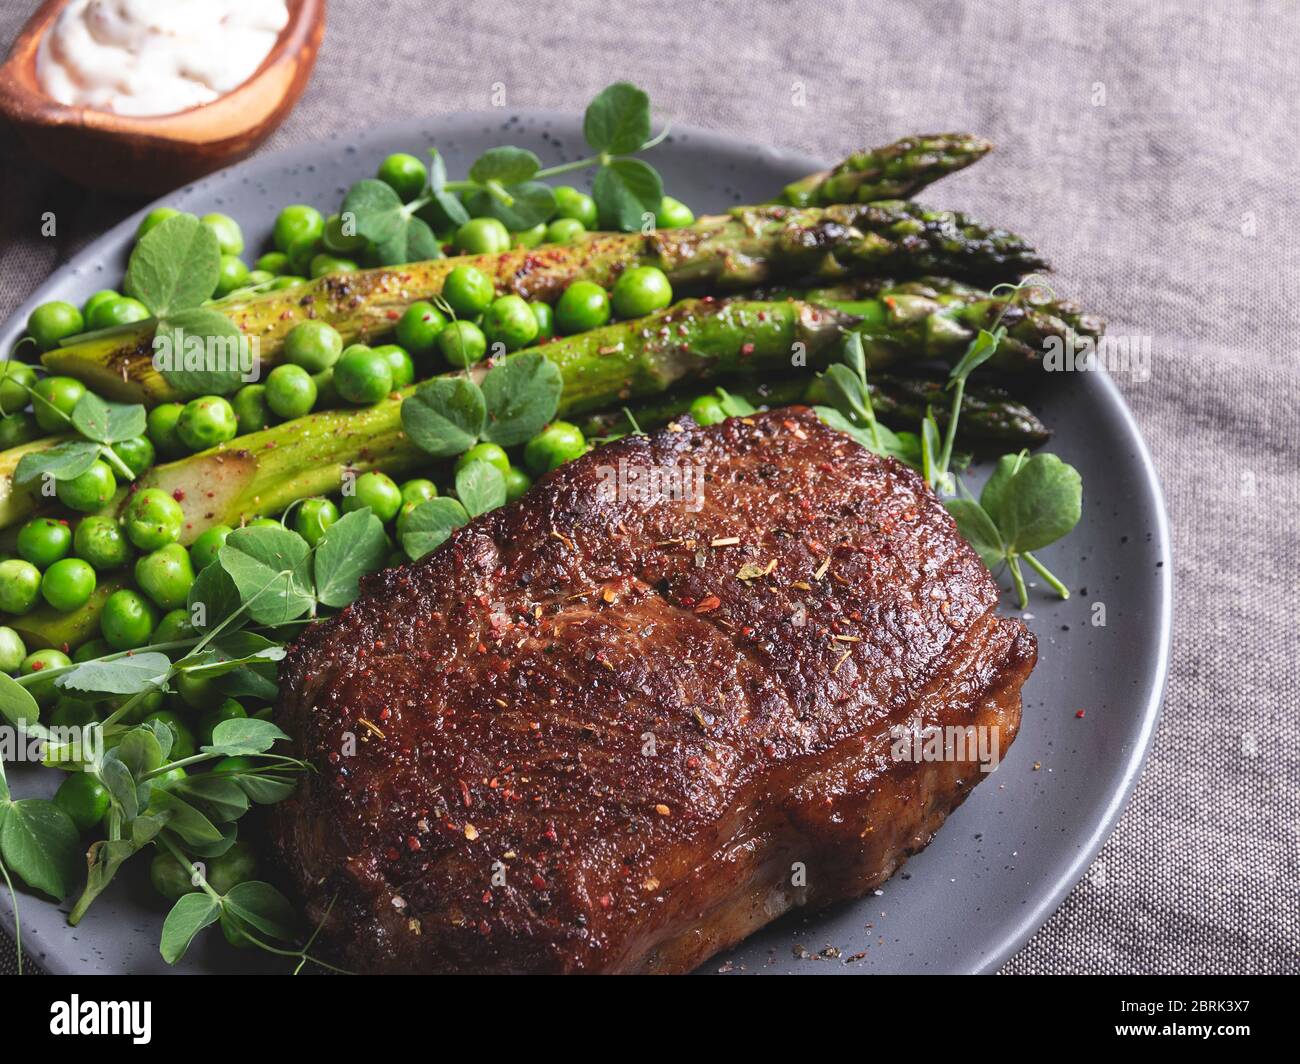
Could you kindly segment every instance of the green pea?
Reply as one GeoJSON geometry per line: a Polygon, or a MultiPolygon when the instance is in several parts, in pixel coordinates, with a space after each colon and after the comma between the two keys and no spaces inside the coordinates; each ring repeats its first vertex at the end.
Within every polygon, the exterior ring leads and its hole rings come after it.
{"type": "Polygon", "coordinates": [[[97,659],[111,654],[114,650],[103,638],[97,638],[88,641],[77,648],[72,655],[73,663],[79,663],[97,659]]]}
{"type": "Polygon", "coordinates": [[[555,421],[526,443],[524,454],[525,464],[533,474],[540,475],[556,468],[562,464],[582,455],[586,450],[586,442],[581,431],[573,424],[562,421],[555,421]]]}
{"type": "Polygon", "coordinates": [[[530,305],[538,324],[538,331],[536,343],[554,338],[555,332],[553,308],[547,303],[540,301],[533,301],[530,305]]]}
{"type": "Polygon", "coordinates": [[[18,615],[28,612],[36,603],[39,596],[42,572],[29,562],[19,559],[8,559],[0,562],[0,611],[18,615]]]}
{"type": "MultiPolygon", "coordinates": [[[[21,664],[19,671],[21,676],[34,676],[38,674],[51,674],[56,670],[72,665],[70,658],[64,653],[55,649],[42,649],[30,653],[21,664]]],[[[47,678],[26,685],[28,692],[42,709],[52,706],[59,698],[58,690],[54,685],[55,676],[51,675],[47,678]]]]}
{"type": "Polygon", "coordinates": [[[692,225],[696,218],[690,208],[680,201],[670,196],[663,196],[656,212],[656,227],[662,229],[678,228],[692,225]]]}
{"type": "Polygon", "coordinates": [[[393,389],[394,385],[392,372],[386,359],[372,349],[362,344],[354,344],[343,352],[334,368],[334,385],[343,399],[350,403],[358,405],[371,405],[385,398],[393,389]]]}
{"type": "Polygon", "coordinates": [[[245,245],[241,227],[235,219],[222,213],[210,213],[201,217],[200,221],[216,235],[221,255],[238,256],[243,252],[245,245]]]}
{"type": "Polygon", "coordinates": [[[71,772],[57,790],[53,802],[66,813],[80,832],[87,833],[102,819],[109,809],[110,801],[108,792],[91,772],[71,772]]]}
{"type": "Polygon", "coordinates": [[[650,314],[667,306],[672,302],[672,289],[667,275],[655,266],[640,266],[625,271],[615,284],[611,300],[614,313],[621,318],[634,318],[650,314]]]}
{"type": "Polygon", "coordinates": [[[374,353],[383,359],[389,367],[392,378],[392,388],[399,390],[405,388],[414,382],[415,374],[415,369],[413,361],[409,353],[402,347],[396,344],[385,344],[373,348],[374,353]]]}
{"type": "Polygon", "coordinates": [[[520,296],[511,294],[502,296],[494,300],[485,313],[483,320],[483,330],[489,343],[501,343],[508,352],[528,346],[537,338],[539,331],[537,318],[529,304],[520,296]]]}
{"type": "Polygon", "coordinates": [[[56,562],[47,569],[42,577],[41,592],[47,603],[58,612],[67,613],[80,608],[89,600],[96,587],[95,571],[87,562],[78,558],[65,558],[56,562]]]}
{"type": "Polygon", "coordinates": [[[359,265],[353,260],[326,254],[317,254],[311,259],[309,272],[312,279],[331,274],[355,272],[359,269],[359,265]]]}
{"type": "Polygon", "coordinates": [[[436,485],[433,481],[423,478],[416,478],[404,482],[400,489],[402,504],[413,503],[417,504],[438,497],[438,490],[436,485]]]}
{"type": "Polygon", "coordinates": [[[206,711],[216,707],[226,697],[219,689],[216,677],[197,676],[190,672],[183,672],[176,677],[174,682],[181,702],[190,709],[206,711]]]}
{"type": "Polygon", "coordinates": [[[22,639],[15,630],[4,625],[0,630],[0,672],[11,674],[17,671],[27,654],[27,649],[22,639]]]}
{"type": "Polygon", "coordinates": [[[308,279],[306,277],[295,275],[283,275],[276,278],[269,289],[273,291],[295,287],[307,283],[308,279]]]}
{"type": "Polygon", "coordinates": [[[507,251],[511,245],[511,237],[504,224],[495,218],[481,217],[471,219],[460,226],[455,235],[455,245],[466,254],[497,254],[507,251]]]}
{"type": "Polygon", "coordinates": [[[472,447],[458,458],[454,468],[459,471],[474,461],[483,461],[497,468],[504,474],[510,469],[510,463],[507,454],[498,444],[483,442],[472,447]]]}
{"type": "Polygon", "coordinates": [[[44,570],[67,555],[72,547],[72,533],[67,523],[50,518],[35,518],[25,523],[18,531],[15,544],[19,557],[44,570]]]}
{"type": "Polygon", "coordinates": [[[224,721],[234,719],[243,719],[247,717],[247,713],[242,705],[234,699],[226,698],[217,706],[202,713],[199,718],[197,728],[197,738],[200,747],[213,744],[213,730],[224,721]]]}
{"type": "Polygon", "coordinates": [[[408,351],[417,354],[427,354],[434,349],[438,336],[447,323],[445,315],[431,303],[424,301],[418,301],[409,306],[397,323],[396,336],[399,344],[408,351]]]}
{"type": "Polygon", "coordinates": [[[117,489],[116,478],[110,466],[102,460],[95,460],[89,468],[76,477],[68,480],[61,480],[56,483],[56,496],[63,505],[80,512],[93,512],[101,509],[111,500],[117,489]]]}
{"type": "Polygon", "coordinates": [[[0,363],[0,413],[8,415],[24,409],[31,402],[28,390],[37,384],[37,376],[32,367],[24,363],[9,358],[0,363]]]}
{"type": "Polygon", "coordinates": [[[115,453],[137,478],[154,465],[156,458],[156,450],[151,440],[146,435],[116,442],[112,445],[115,453]]]}
{"type": "Polygon", "coordinates": [[[204,396],[192,400],[185,404],[178,418],[176,426],[177,435],[185,446],[192,451],[201,451],[232,439],[237,433],[238,427],[235,413],[229,401],[219,396],[204,396]]]}
{"type": "Polygon", "coordinates": [[[38,381],[34,387],[33,408],[38,424],[47,432],[68,432],[70,415],[86,391],[84,384],[74,378],[65,376],[51,376],[38,381]]]}
{"type": "Polygon", "coordinates": [[[82,310],[83,318],[88,322],[93,309],[102,303],[115,299],[121,298],[121,293],[111,289],[104,289],[94,293],[83,303],[82,310]]]}
{"type": "Polygon", "coordinates": [[[426,166],[419,158],[407,153],[395,153],[386,157],[380,165],[377,174],[378,179],[389,185],[398,195],[403,202],[411,202],[423,192],[428,175],[426,166]]]}
{"type": "Polygon", "coordinates": [[[285,354],[289,362],[302,367],[312,374],[318,373],[333,366],[338,360],[343,348],[342,337],[334,327],[325,322],[312,320],[299,323],[287,334],[285,342],[285,354]]]}
{"type": "Polygon", "coordinates": [[[180,543],[170,543],[138,559],[134,569],[136,583],[153,602],[163,610],[171,610],[184,606],[195,577],[188,551],[180,543]]]}
{"type": "Polygon", "coordinates": [[[442,295],[450,307],[462,318],[472,318],[483,312],[490,304],[494,296],[494,290],[492,282],[484,272],[475,267],[466,265],[455,267],[445,280],[442,295]]]}
{"type": "Polygon", "coordinates": [[[196,892],[200,889],[195,880],[194,872],[188,872],[170,851],[163,851],[155,855],[150,861],[150,882],[157,893],[166,900],[174,902],[187,894],[196,892]]]}
{"type": "Polygon", "coordinates": [[[248,266],[238,256],[226,254],[221,256],[220,260],[217,286],[214,292],[215,297],[220,298],[243,287],[249,283],[250,272],[248,266]]]}
{"type": "Polygon", "coordinates": [[[274,274],[264,271],[255,269],[249,272],[245,282],[244,289],[250,289],[257,288],[264,285],[268,285],[276,279],[274,274]]]}
{"type": "Polygon", "coordinates": [[[43,435],[33,415],[25,411],[0,416],[0,450],[5,450],[23,445],[36,439],[43,435]]]}
{"type": "Polygon", "coordinates": [[[165,458],[178,457],[185,453],[185,447],[177,432],[177,423],[185,404],[174,402],[159,405],[150,410],[147,416],[147,435],[154,445],[158,454],[165,458]]]}
{"type": "Polygon", "coordinates": [[[289,265],[289,256],[282,251],[272,251],[264,254],[255,261],[256,270],[268,273],[278,277],[285,274],[289,265]]]}
{"type": "Polygon", "coordinates": [[[713,395],[702,395],[692,401],[689,410],[689,414],[699,425],[704,426],[714,425],[726,420],[727,416],[719,399],[713,395]]]}
{"type": "Polygon", "coordinates": [[[82,312],[71,304],[61,301],[52,301],[40,305],[33,310],[27,321],[27,332],[36,342],[41,351],[47,351],[57,346],[61,340],[84,331],[85,323],[82,312]]]}
{"type": "Polygon", "coordinates": [[[330,252],[347,256],[364,251],[368,243],[366,238],[356,233],[353,226],[347,226],[354,231],[348,232],[340,215],[336,214],[326,219],[322,241],[323,247],[330,252]]]}
{"type": "Polygon", "coordinates": [[[196,749],[194,734],[177,713],[169,710],[163,710],[151,714],[144,719],[144,723],[160,722],[172,730],[173,740],[167,761],[180,761],[193,755],[196,749]]]}
{"type": "Polygon", "coordinates": [[[594,329],[606,324],[610,317],[610,303],[608,294],[601,286],[589,281],[576,281],[566,288],[555,308],[555,320],[557,329],[561,335],[569,335],[594,329]]]}
{"type": "Polygon", "coordinates": [[[315,404],[318,393],[317,385],[308,372],[300,366],[286,364],[274,368],[267,376],[265,398],[270,410],[279,417],[289,419],[300,417],[310,412],[315,404]]]}
{"type": "Polygon", "coordinates": [[[219,923],[221,931],[228,944],[237,949],[252,949],[256,947],[256,943],[249,938],[241,921],[228,910],[223,910],[219,923]]]}
{"type": "Polygon", "coordinates": [[[547,227],[546,222],[541,222],[531,228],[510,233],[513,247],[528,249],[537,247],[546,239],[547,227]]]}
{"type": "Polygon", "coordinates": [[[304,500],[297,510],[295,517],[295,529],[311,546],[315,546],[326,531],[338,520],[339,514],[334,502],[324,498],[316,497],[304,500]]]}
{"type": "Polygon", "coordinates": [[[172,207],[160,207],[152,210],[142,219],[137,228],[135,235],[135,240],[139,240],[147,233],[167,218],[174,217],[182,212],[172,207]]]}
{"type": "Polygon", "coordinates": [[[184,512],[178,501],[161,489],[147,488],[135,493],[129,501],[124,514],[124,526],[126,534],[132,544],[144,551],[153,551],[178,540],[184,523],[184,512]]]}
{"type": "Polygon", "coordinates": [[[109,596],[100,615],[100,630],[105,641],[116,651],[130,650],[147,644],[159,620],[158,611],[144,596],[133,590],[121,589],[109,596]]]}
{"type": "Polygon", "coordinates": [[[196,538],[190,548],[190,558],[195,571],[199,572],[215,561],[218,553],[233,530],[229,525],[219,524],[207,529],[196,538]]]}
{"type": "Polygon", "coordinates": [[[311,375],[318,391],[315,407],[327,408],[337,407],[343,403],[334,382],[335,370],[330,368],[311,375]]]}
{"type": "Polygon", "coordinates": [[[270,425],[273,416],[266,399],[266,386],[262,384],[248,384],[239,389],[231,399],[231,405],[235,415],[239,435],[261,431],[270,425]]]}
{"type": "Polygon", "coordinates": [[[356,481],[353,494],[343,496],[343,511],[348,512],[367,507],[383,522],[387,523],[396,516],[403,501],[402,493],[395,482],[383,473],[373,471],[362,474],[356,481]]]}
{"type": "Polygon", "coordinates": [[[286,207],[280,211],[274,224],[273,233],[273,242],[280,252],[288,254],[295,244],[313,243],[321,239],[324,229],[324,218],[316,208],[300,204],[286,207]]]}
{"type": "Polygon", "coordinates": [[[590,195],[570,186],[557,186],[555,190],[556,208],[556,217],[576,220],[589,229],[594,229],[598,223],[598,211],[595,201],[590,195]]]}
{"type": "Polygon", "coordinates": [[[532,485],[532,479],[525,471],[511,466],[504,474],[507,501],[514,501],[524,494],[532,485]]]}
{"type": "Polygon", "coordinates": [[[192,622],[190,614],[186,608],[178,607],[164,614],[151,637],[154,643],[164,643],[194,638],[198,633],[192,622]]]}
{"type": "Polygon", "coordinates": [[[99,571],[108,571],[124,565],[130,559],[131,547],[122,528],[114,518],[101,515],[92,515],[79,520],[73,536],[73,553],[99,571]]]}
{"type": "Polygon", "coordinates": [[[448,324],[439,337],[439,348],[447,362],[451,365],[462,368],[467,367],[481,361],[486,354],[487,346],[486,338],[481,330],[471,322],[458,320],[448,324]]]}
{"type": "Polygon", "coordinates": [[[106,300],[96,305],[86,322],[88,330],[106,329],[147,320],[151,315],[146,305],[134,298],[123,296],[116,299],[106,300]]]}
{"type": "Polygon", "coordinates": [[[564,244],[576,242],[585,234],[586,230],[584,226],[580,221],[570,218],[557,218],[547,226],[546,242],[564,244]]]}

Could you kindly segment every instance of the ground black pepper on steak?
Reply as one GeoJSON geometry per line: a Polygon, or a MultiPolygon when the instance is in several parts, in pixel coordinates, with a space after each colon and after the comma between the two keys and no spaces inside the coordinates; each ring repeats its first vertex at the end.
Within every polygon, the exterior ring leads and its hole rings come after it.
{"type": "Polygon", "coordinates": [[[370,576],[353,607],[304,633],[284,663],[277,719],[315,768],[293,798],[272,810],[276,850],[315,919],[336,898],[324,937],[354,970],[412,972],[686,972],[796,905],[819,905],[865,893],[921,847],[984,774],[973,761],[901,761],[892,756],[892,725],[997,727],[1003,754],[1020,723],[1020,687],[1036,661],[1035,641],[1019,621],[997,617],[998,588],[921,478],[901,464],[872,455],[801,408],[788,408],[701,429],[690,422],[615,442],[548,475],[520,501],[477,519],[422,562],[370,576]],[[685,464],[702,476],[702,503],[612,496],[606,485],[621,462],[626,473],[685,464]]]}

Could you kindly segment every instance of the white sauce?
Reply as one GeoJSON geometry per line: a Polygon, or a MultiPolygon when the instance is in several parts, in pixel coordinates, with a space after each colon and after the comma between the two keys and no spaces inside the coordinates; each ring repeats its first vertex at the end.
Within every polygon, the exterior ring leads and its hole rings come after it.
{"type": "Polygon", "coordinates": [[[272,49],[289,16],[285,0],[71,0],[39,43],[37,76],[46,93],[62,104],[133,116],[170,114],[214,101],[249,79],[272,49]]]}

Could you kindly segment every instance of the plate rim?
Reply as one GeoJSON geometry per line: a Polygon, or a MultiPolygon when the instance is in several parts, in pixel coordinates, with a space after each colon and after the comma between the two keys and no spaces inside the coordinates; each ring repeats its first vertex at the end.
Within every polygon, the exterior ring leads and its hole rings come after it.
{"type": "MultiPolygon", "coordinates": [[[[1066,896],[1076,887],[1116,827],[1139,780],[1158,727],[1168,683],[1173,639],[1173,566],[1170,521],[1164,493],[1152,454],[1133,412],[1111,375],[1102,366],[1096,374],[1105,402],[1119,414],[1119,421],[1133,446],[1135,459],[1154,511],[1159,567],[1156,631],[1158,648],[1144,704],[1139,706],[1136,719],[1140,726],[1117,785],[1075,856],[1007,934],[975,964],[964,967],[965,974],[995,973],[1057,912],[1066,896]]],[[[66,276],[76,261],[114,253],[123,236],[131,233],[150,210],[179,195],[200,192],[210,182],[227,180],[246,168],[289,164],[304,145],[294,144],[248,157],[153,199],[58,264],[0,326],[0,358],[6,358],[32,309],[44,301],[43,291],[66,276]]],[[[807,166],[809,173],[834,165],[800,151],[752,140],[738,134],[694,126],[674,126],[672,139],[701,142],[706,150],[715,147],[764,155],[780,162],[807,166]]],[[[380,140],[419,124],[487,122],[499,126],[503,111],[474,110],[412,117],[359,130],[335,133],[307,145],[331,143],[351,137],[380,140]]],[[[578,113],[553,109],[509,108],[508,117],[571,124],[580,129],[578,113]]],[[[79,974],[79,969],[48,948],[37,963],[48,974],[79,974]]],[[[13,940],[13,909],[7,892],[0,888],[0,927],[13,940]]],[[[56,903],[22,890],[18,896],[48,906],[56,903]]]]}

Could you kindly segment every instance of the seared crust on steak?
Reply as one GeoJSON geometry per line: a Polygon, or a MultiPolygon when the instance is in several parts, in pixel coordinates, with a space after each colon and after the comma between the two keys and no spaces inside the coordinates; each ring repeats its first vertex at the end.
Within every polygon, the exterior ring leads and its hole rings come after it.
{"type": "Polygon", "coordinates": [[[1020,687],[1035,663],[1035,641],[1020,622],[995,615],[999,590],[920,476],[893,460],[876,457],[802,408],[787,408],[700,429],[688,420],[659,433],[625,438],[551,472],[519,501],[477,519],[420,562],[369,577],[353,607],[304,633],[283,663],[278,721],[317,770],[272,815],[276,849],[315,919],[336,898],[324,935],[357,970],[417,972],[686,972],[790,908],[860,896],[921,847],[984,774],[973,760],[899,761],[891,728],[995,727],[1003,754],[1020,722],[1020,687]],[[702,488],[699,499],[637,494],[652,468],[679,470],[676,483],[702,488]],[[791,885],[794,862],[806,868],[806,886],[791,885]]]}

